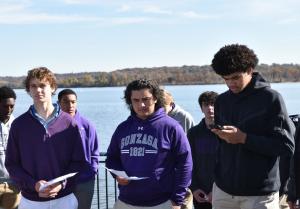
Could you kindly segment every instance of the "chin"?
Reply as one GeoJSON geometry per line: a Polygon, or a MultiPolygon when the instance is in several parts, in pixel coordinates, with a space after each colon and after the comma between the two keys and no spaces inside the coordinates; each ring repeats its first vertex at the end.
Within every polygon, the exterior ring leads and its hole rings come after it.
{"type": "Polygon", "coordinates": [[[231,92],[235,94],[239,93],[239,91],[235,89],[231,90],[231,92]]]}

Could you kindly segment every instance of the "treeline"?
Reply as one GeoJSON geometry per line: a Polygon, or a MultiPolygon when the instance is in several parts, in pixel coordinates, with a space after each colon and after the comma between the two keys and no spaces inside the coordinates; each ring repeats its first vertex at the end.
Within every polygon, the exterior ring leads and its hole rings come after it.
{"type": "MultiPolygon", "coordinates": [[[[134,79],[143,78],[154,79],[163,85],[168,85],[213,84],[223,83],[223,80],[217,75],[216,75],[209,65],[204,66],[193,66],[171,67],[140,68],[131,68],[113,71],[111,72],[90,72],[78,73],[56,74],[59,87],[97,87],[120,86],[124,86],[134,79]]],[[[273,64],[271,65],[261,64],[254,70],[261,72],[266,79],[271,82],[300,82],[300,64],[273,64]]],[[[26,76],[21,77],[0,77],[0,86],[7,85],[13,88],[24,88],[23,82],[26,76]]]]}

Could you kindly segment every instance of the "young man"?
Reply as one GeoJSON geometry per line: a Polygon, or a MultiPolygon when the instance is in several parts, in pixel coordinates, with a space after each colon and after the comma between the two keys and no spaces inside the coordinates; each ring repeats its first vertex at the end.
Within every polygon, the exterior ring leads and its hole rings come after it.
{"type": "Polygon", "coordinates": [[[165,114],[163,93],[156,82],[152,80],[141,79],[133,81],[127,85],[124,98],[132,114],[128,118],[128,119],[120,124],[113,135],[107,153],[106,167],[118,170],[125,171],[128,176],[145,177],[145,179],[139,180],[128,180],[116,175],[120,191],[118,201],[114,204],[114,209],[179,209],[182,204],[191,179],[192,161],[190,147],[186,135],[179,123],[165,114]]]}
{"type": "Polygon", "coordinates": [[[211,209],[212,207],[211,203],[212,197],[212,190],[214,179],[214,167],[215,165],[218,142],[217,138],[215,134],[211,132],[211,128],[214,124],[214,104],[218,94],[212,91],[206,91],[199,96],[198,101],[200,108],[204,115],[204,117],[199,124],[191,128],[188,132],[188,138],[191,146],[193,162],[192,182],[190,187],[193,193],[194,205],[194,209],[211,209]]]}
{"type": "Polygon", "coordinates": [[[296,127],[295,140],[295,152],[290,165],[290,170],[288,184],[288,189],[287,202],[289,206],[289,209],[299,209],[300,207],[300,170],[299,166],[300,162],[300,122],[300,115],[294,115],[292,116],[291,116],[296,127]]]}
{"type": "Polygon", "coordinates": [[[20,193],[16,186],[11,180],[7,171],[4,165],[5,159],[5,154],[9,132],[12,123],[14,119],[13,112],[15,104],[16,96],[15,92],[9,87],[4,86],[0,88],[0,147],[0,207],[7,209],[12,209],[16,208],[19,203],[20,199],[20,193]]]}
{"type": "MultiPolygon", "coordinates": [[[[175,104],[173,97],[169,91],[163,90],[165,103],[164,107],[167,114],[174,119],[179,122],[183,129],[186,134],[190,128],[194,126],[194,122],[193,118],[190,113],[189,113],[179,106],[180,105],[175,104]]],[[[193,203],[193,197],[192,193],[190,189],[188,189],[183,203],[181,207],[181,209],[192,209],[193,203]]]]}
{"type": "Polygon", "coordinates": [[[215,183],[213,189],[213,205],[214,209],[279,209],[279,190],[280,186],[279,161],[281,155],[292,155],[294,150],[294,141],[293,137],[295,128],[288,116],[284,102],[280,94],[271,88],[270,86],[258,72],[253,72],[258,60],[254,52],[245,45],[234,44],[225,46],[216,53],[212,62],[212,66],[215,72],[223,78],[229,90],[219,95],[215,104],[215,123],[223,126],[221,131],[216,128],[211,130],[219,136],[220,142],[217,155],[217,161],[215,173],[215,183]]]}
{"type": "Polygon", "coordinates": [[[76,121],[80,131],[82,140],[84,146],[85,156],[89,163],[89,169],[82,172],[78,180],[78,184],[76,186],[75,195],[78,200],[78,209],[87,209],[91,208],[92,198],[93,198],[95,181],[95,176],[98,170],[100,152],[99,151],[97,134],[95,128],[87,119],[80,115],[79,111],[77,109],[77,94],[73,90],[69,89],[65,89],[59,92],[58,97],[59,104],[62,110],[63,111],[71,115],[76,121]]]}
{"type": "Polygon", "coordinates": [[[48,209],[53,208],[76,209],[78,204],[76,198],[72,192],[74,187],[74,178],[70,178],[63,182],[59,182],[51,185],[41,190],[39,188],[50,180],[63,175],[74,172],[78,172],[82,169],[85,169],[86,164],[81,137],[76,123],[69,114],[62,112],[57,104],[52,104],[52,96],[57,88],[55,76],[51,71],[44,67],[29,70],[25,82],[26,90],[33,99],[33,104],[28,111],[16,118],[11,127],[7,148],[5,164],[10,176],[16,183],[21,190],[22,197],[20,202],[19,209],[48,209]]]}
{"type": "Polygon", "coordinates": [[[180,105],[175,104],[173,97],[169,91],[164,90],[165,108],[167,114],[174,119],[178,121],[183,128],[186,134],[190,128],[194,126],[195,123],[191,114],[186,111],[179,106],[180,105]]]}

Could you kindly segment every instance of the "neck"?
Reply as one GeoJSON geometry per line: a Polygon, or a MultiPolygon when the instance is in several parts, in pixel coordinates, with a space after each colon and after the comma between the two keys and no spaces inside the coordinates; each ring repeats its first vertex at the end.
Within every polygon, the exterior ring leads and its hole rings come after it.
{"type": "Polygon", "coordinates": [[[54,109],[54,107],[52,103],[50,102],[46,103],[42,103],[36,104],[35,102],[34,106],[36,111],[42,118],[46,120],[46,118],[47,120],[52,113],[53,113],[54,109]]]}
{"type": "Polygon", "coordinates": [[[1,122],[5,124],[9,121],[10,118],[8,117],[9,118],[0,116],[0,122],[1,122]]]}
{"type": "Polygon", "coordinates": [[[208,128],[210,126],[208,125],[214,124],[214,118],[208,117],[210,118],[206,117],[205,118],[205,123],[208,128]]]}

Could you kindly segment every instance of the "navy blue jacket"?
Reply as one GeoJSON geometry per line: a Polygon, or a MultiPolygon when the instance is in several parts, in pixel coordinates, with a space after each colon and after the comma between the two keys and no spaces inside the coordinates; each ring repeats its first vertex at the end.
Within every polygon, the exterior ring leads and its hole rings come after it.
{"type": "Polygon", "coordinates": [[[203,190],[206,194],[211,193],[214,180],[214,171],[218,142],[217,136],[213,133],[206,126],[205,121],[204,119],[197,125],[193,127],[189,130],[187,135],[189,140],[192,152],[193,163],[192,182],[190,187],[192,191],[199,189],[203,190]]]}
{"type": "Polygon", "coordinates": [[[219,188],[232,195],[243,196],[252,196],[267,195],[279,191],[280,185],[279,162],[280,156],[286,155],[287,156],[292,155],[294,150],[294,139],[293,139],[295,128],[292,122],[288,116],[284,102],[280,94],[271,88],[269,84],[258,73],[254,73],[251,81],[248,85],[242,92],[235,94],[229,90],[218,96],[215,105],[215,120],[217,124],[235,126],[248,135],[245,144],[228,144],[224,140],[220,140],[217,158],[215,182],[219,188]]]}

